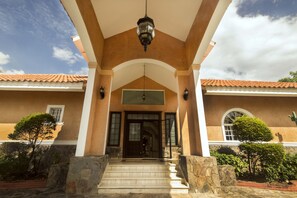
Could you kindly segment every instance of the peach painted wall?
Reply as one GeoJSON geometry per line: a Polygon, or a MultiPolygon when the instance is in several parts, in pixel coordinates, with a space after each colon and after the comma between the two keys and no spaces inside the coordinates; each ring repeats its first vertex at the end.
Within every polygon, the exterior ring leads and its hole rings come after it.
{"type": "Polygon", "coordinates": [[[124,135],[124,124],[125,118],[124,111],[149,111],[158,112],[156,111],[162,112],[162,118],[164,118],[164,113],[167,112],[176,112],[178,104],[177,103],[177,94],[163,86],[150,79],[146,77],[145,81],[146,83],[146,89],[149,90],[165,90],[165,104],[163,105],[123,105],[121,101],[122,101],[122,89],[138,89],[142,90],[143,88],[143,77],[140,78],[112,92],[111,97],[111,102],[110,111],[118,112],[122,112],[121,128],[121,132],[120,147],[123,147],[124,135]]]}
{"type": "Polygon", "coordinates": [[[100,75],[100,78],[98,82],[95,86],[98,91],[102,85],[103,88],[104,86],[105,91],[105,95],[104,99],[101,99],[98,92],[97,95],[95,109],[96,109],[94,117],[92,134],[91,135],[90,144],[90,148],[86,152],[87,155],[104,155],[105,153],[106,140],[108,133],[109,110],[109,104],[111,85],[112,76],[108,75],[100,75]]]}
{"type": "Polygon", "coordinates": [[[116,66],[124,62],[136,59],[145,58],[149,58],[162,61],[168,64],[177,69],[184,70],[188,68],[187,65],[185,53],[185,43],[160,31],[156,30],[156,35],[157,35],[149,46],[147,52],[144,52],[143,46],[140,43],[138,38],[136,34],[136,28],[132,29],[124,32],[106,39],[105,39],[104,43],[104,47],[102,63],[101,68],[107,70],[111,69],[116,66]]]}
{"type": "Polygon", "coordinates": [[[58,133],[59,129],[58,125],[56,132],[56,140],[77,140],[80,123],[84,94],[83,92],[46,92],[18,91],[1,91],[0,94],[0,141],[6,138],[8,133],[13,132],[14,126],[21,118],[28,115],[32,113],[41,112],[46,112],[47,105],[65,105],[63,120],[64,124],[60,132],[58,133]]]}
{"type": "Polygon", "coordinates": [[[238,108],[243,109],[251,113],[252,115],[261,119],[267,124],[272,131],[274,136],[274,141],[279,141],[279,137],[275,134],[279,132],[282,137],[282,142],[297,142],[297,128],[295,124],[288,117],[292,111],[297,111],[297,107],[296,98],[292,97],[277,97],[235,96],[216,96],[204,95],[204,103],[205,109],[206,123],[208,131],[209,140],[223,141],[223,134],[221,126],[222,122],[223,115],[229,110],[233,108],[238,108]]]}
{"type": "Polygon", "coordinates": [[[187,102],[183,98],[183,94],[180,94],[179,118],[182,137],[183,153],[185,155],[197,155],[201,156],[202,154],[200,131],[198,119],[198,113],[196,96],[194,76],[193,72],[186,74],[178,75],[179,93],[183,93],[185,88],[187,88],[189,92],[189,96],[187,102]]]}

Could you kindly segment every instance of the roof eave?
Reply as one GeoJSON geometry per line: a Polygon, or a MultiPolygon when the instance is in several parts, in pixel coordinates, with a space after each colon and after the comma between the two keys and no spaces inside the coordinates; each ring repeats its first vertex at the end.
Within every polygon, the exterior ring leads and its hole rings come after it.
{"type": "Polygon", "coordinates": [[[53,91],[72,92],[84,92],[84,82],[68,83],[60,83],[54,82],[56,83],[48,82],[22,82],[15,81],[11,82],[0,82],[0,90],[13,91],[53,91]]]}
{"type": "Polygon", "coordinates": [[[232,96],[255,96],[284,97],[297,97],[297,89],[295,88],[261,88],[241,87],[226,87],[208,86],[203,87],[205,91],[204,95],[213,95],[232,96]]]}

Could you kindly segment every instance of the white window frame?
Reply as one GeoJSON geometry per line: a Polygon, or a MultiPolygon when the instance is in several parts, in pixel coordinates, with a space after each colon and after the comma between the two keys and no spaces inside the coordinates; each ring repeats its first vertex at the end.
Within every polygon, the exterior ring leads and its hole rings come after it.
{"type": "Polygon", "coordinates": [[[240,108],[233,108],[231,109],[230,109],[224,113],[223,118],[222,116],[221,124],[223,135],[224,141],[227,142],[240,142],[237,140],[228,140],[226,139],[226,135],[224,121],[226,116],[231,112],[235,111],[240,112],[247,116],[252,117],[254,117],[250,112],[244,109],[240,108]]]}
{"type": "Polygon", "coordinates": [[[59,124],[63,124],[63,117],[64,113],[65,105],[47,105],[46,113],[49,113],[51,108],[61,108],[62,110],[61,111],[60,120],[57,120],[58,125],[59,124]]]}

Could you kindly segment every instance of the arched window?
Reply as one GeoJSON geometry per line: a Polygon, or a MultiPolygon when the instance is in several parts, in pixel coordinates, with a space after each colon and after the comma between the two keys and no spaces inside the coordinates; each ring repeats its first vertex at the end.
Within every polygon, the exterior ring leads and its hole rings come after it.
{"type": "Polygon", "coordinates": [[[240,117],[244,115],[251,116],[253,116],[250,113],[242,109],[232,109],[225,113],[225,114],[223,118],[223,125],[224,137],[226,141],[234,141],[238,140],[235,136],[234,138],[233,129],[233,123],[237,117],[240,117]]]}

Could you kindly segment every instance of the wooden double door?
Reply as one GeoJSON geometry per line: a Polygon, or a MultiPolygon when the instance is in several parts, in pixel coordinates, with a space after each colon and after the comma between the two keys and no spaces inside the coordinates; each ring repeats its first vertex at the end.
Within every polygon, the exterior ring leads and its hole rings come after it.
{"type": "Polygon", "coordinates": [[[160,158],[161,156],[160,150],[161,142],[161,137],[160,133],[161,129],[160,123],[160,113],[127,113],[125,124],[125,136],[124,153],[124,157],[129,158],[160,158]]]}

